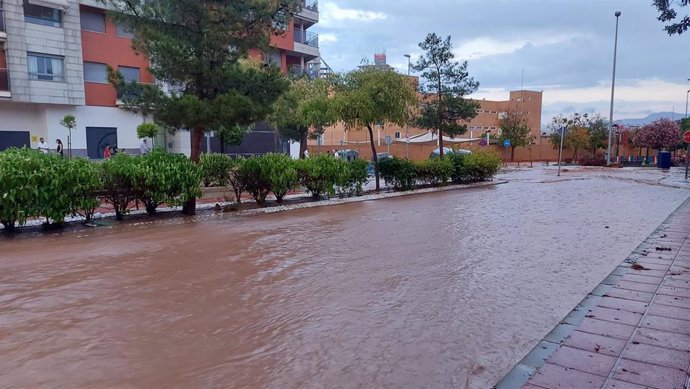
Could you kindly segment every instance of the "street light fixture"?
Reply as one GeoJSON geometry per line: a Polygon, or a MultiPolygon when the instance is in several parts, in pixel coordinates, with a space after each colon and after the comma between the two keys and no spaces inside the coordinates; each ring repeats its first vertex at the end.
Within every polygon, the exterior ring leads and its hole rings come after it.
{"type": "Polygon", "coordinates": [[[616,24],[614,46],[613,70],[612,81],[611,97],[610,108],[609,127],[608,136],[607,159],[607,166],[611,164],[611,147],[612,139],[614,99],[615,85],[616,71],[617,49],[618,28],[619,24],[619,18],[621,15],[621,11],[616,11],[615,14],[616,20],[616,24]]]}
{"type": "Polygon", "coordinates": [[[404,58],[405,56],[408,60],[408,68],[407,75],[410,76],[411,60],[411,55],[409,54],[404,54],[404,58]]]}

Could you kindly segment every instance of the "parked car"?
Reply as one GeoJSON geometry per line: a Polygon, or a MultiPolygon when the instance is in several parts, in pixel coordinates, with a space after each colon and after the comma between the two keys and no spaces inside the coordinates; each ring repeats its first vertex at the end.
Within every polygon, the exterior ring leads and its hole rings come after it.
{"type": "MultiPolygon", "coordinates": [[[[450,148],[446,147],[444,147],[444,155],[447,154],[454,154],[467,155],[472,153],[472,151],[470,150],[460,149],[454,150],[450,148]]],[[[429,157],[429,159],[433,159],[437,158],[440,154],[440,148],[435,148],[432,152],[429,157]]]]}
{"type": "Polygon", "coordinates": [[[340,150],[336,151],[336,157],[343,159],[349,162],[358,159],[359,153],[358,151],[349,149],[343,149],[345,150],[340,150]]]}

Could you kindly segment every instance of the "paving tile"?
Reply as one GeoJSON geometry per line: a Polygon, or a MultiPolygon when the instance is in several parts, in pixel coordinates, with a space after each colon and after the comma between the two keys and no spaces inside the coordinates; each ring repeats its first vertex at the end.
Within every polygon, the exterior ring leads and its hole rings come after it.
{"type": "MultiPolygon", "coordinates": [[[[651,276],[654,277],[664,277],[666,274],[666,270],[669,268],[659,269],[653,269],[652,270],[651,265],[646,266],[642,265],[643,266],[649,269],[647,270],[635,270],[633,269],[630,274],[633,275],[651,276]]],[[[666,266],[662,266],[660,267],[664,267],[666,266]]]]}
{"type": "Polygon", "coordinates": [[[616,285],[617,288],[632,290],[652,293],[655,292],[658,287],[657,285],[621,280],[616,285]]]}
{"type": "Polygon", "coordinates": [[[590,389],[599,388],[604,384],[605,378],[600,376],[560,366],[547,363],[532,377],[528,383],[534,385],[545,388],[572,389],[590,389]]]}
{"type": "Polygon", "coordinates": [[[643,292],[625,289],[615,288],[611,288],[607,293],[606,297],[612,297],[625,299],[646,302],[650,302],[654,296],[653,293],[643,292]]]}
{"type": "Polygon", "coordinates": [[[619,380],[643,385],[647,385],[654,388],[673,389],[684,389],[687,377],[686,372],[676,369],[659,366],[647,363],[621,359],[616,367],[614,371],[613,378],[619,380]]]}
{"type": "Polygon", "coordinates": [[[652,363],[652,364],[684,370],[690,366],[690,352],[641,343],[631,342],[621,354],[621,358],[642,362],[652,363]]]}
{"type": "Polygon", "coordinates": [[[690,352],[690,336],[664,331],[657,330],[646,328],[639,328],[632,340],[633,342],[637,342],[645,344],[649,344],[673,349],[677,350],[690,352]]]}
{"type": "Polygon", "coordinates": [[[648,313],[652,315],[672,318],[690,321],[690,309],[659,304],[655,302],[650,307],[648,313]]]}
{"type": "Polygon", "coordinates": [[[653,270],[658,271],[667,271],[671,265],[671,263],[669,262],[663,264],[651,263],[640,263],[639,259],[638,262],[636,262],[648,270],[633,270],[632,269],[631,274],[647,275],[652,275],[647,273],[647,271],[653,270]]]}
{"type": "Polygon", "coordinates": [[[650,258],[645,256],[641,256],[636,262],[644,266],[651,265],[661,265],[668,266],[672,265],[673,261],[674,260],[664,260],[656,258],[650,258]]]}
{"type": "Polygon", "coordinates": [[[606,377],[613,368],[617,358],[599,353],[563,346],[553,353],[547,362],[561,366],[570,368],[606,377]]]}
{"type": "Polygon", "coordinates": [[[690,289],[690,280],[684,280],[676,278],[671,276],[672,277],[668,277],[663,281],[662,285],[688,289],[690,289]]]}
{"type": "Polygon", "coordinates": [[[567,346],[611,356],[619,356],[626,344],[625,340],[582,332],[580,331],[574,331],[564,343],[565,346],[567,346]]]}
{"type": "Polygon", "coordinates": [[[642,314],[620,310],[602,307],[597,307],[588,314],[587,317],[608,321],[636,326],[640,321],[642,314]]]}
{"type": "Polygon", "coordinates": [[[623,310],[631,312],[644,313],[648,305],[648,303],[611,297],[602,297],[599,303],[599,306],[623,310]]]}
{"type": "Polygon", "coordinates": [[[661,295],[665,295],[679,297],[690,298],[690,290],[689,288],[685,288],[666,286],[661,286],[658,291],[657,293],[661,295]]]}
{"type": "Polygon", "coordinates": [[[659,277],[646,276],[635,274],[630,274],[630,273],[623,276],[622,280],[646,283],[655,285],[659,285],[662,281],[663,279],[659,277]]]}
{"type": "Polygon", "coordinates": [[[542,341],[522,359],[521,364],[537,368],[541,367],[544,363],[560,346],[560,344],[542,341]]]}
{"type": "Polygon", "coordinates": [[[656,304],[661,304],[690,309],[690,299],[681,297],[674,296],[660,295],[656,295],[654,302],[656,304]]]}
{"type": "Polygon", "coordinates": [[[548,342],[560,344],[577,326],[566,324],[558,324],[543,340],[548,342]]]}
{"type": "Polygon", "coordinates": [[[635,384],[628,382],[616,380],[609,380],[603,389],[648,389],[649,387],[647,386],[635,384]]]}
{"type": "Polygon", "coordinates": [[[589,318],[585,318],[577,329],[580,331],[625,340],[629,339],[633,333],[635,327],[633,326],[605,321],[589,318]]]}
{"type": "Polygon", "coordinates": [[[649,315],[642,320],[641,325],[644,328],[650,328],[664,331],[673,332],[681,334],[690,335],[690,321],[669,318],[649,315]]]}

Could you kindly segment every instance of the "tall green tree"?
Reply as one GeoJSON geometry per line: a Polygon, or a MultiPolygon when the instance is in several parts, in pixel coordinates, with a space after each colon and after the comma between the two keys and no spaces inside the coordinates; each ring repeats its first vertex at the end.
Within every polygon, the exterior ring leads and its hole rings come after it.
{"type": "Polygon", "coordinates": [[[475,117],[480,106],[478,102],[464,98],[478,89],[479,83],[469,76],[466,60],[461,63],[454,60],[450,35],[444,39],[431,32],[419,46],[424,52],[413,67],[415,71],[421,72],[422,80],[421,89],[424,94],[424,100],[419,114],[415,121],[419,127],[437,131],[439,138],[440,156],[443,157],[443,136],[447,135],[451,137],[467,132],[467,126],[461,121],[467,121],[475,117]]]}
{"type": "Polygon", "coordinates": [[[514,161],[514,155],[516,147],[523,147],[529,145],[532,141],[531,131],[528,125],[526,116],[521,112],[515,110],[507,112],[506,115],[499,120],[499,126],[501,130],[500,142],[502,142],[509,139],[511,146],[511,161],[514,161]]]}
{"type": "Polygon", "coordinates": [[[371,67],[352,71],[338,78],[335,83],[334,94],[330,108],[333,118],[342,122],[348,130],[366,128],[368,131],[375,169],[376,191],[380,190],[379,165],[373,130],[374,126],[379,123],[391,123],[403,126],[410,120],[412,110],[417,103],[416,93],[407,78],[391,70],[371,67]]]}
{"type": "Polygon", "coordinates": [[[675,1],[671,0],[653,0],[653,5],[659,12],[658,20],[665,24],[664,30],[670,35],[678,34],[679,35],[685,32],[690,26],[690,17],[687,15],[679,17],[677,8],[685,7],[689,5],[690,1],[686,0],[675,1]]]}
{"type": "MultiPolygon", "coordinates": [[[[155,120],[173,129],[189,129],[191,141],[191,159],[198,164],[204,131],[239,128],[265,119],[270,112],[273,104],[288,87],[288,83],[276,66],[265,66],[245,60],[251,48],[266,48],[272,35],[282,32],[277,29],[287,24],[294,13],[298,12],[303,2],[299,0],[246,1],[190,0],[101,0],[108,2],[114,10],[111,16],[134,32],[134,48],[149,59],[151,72],[159,84],[167,85],[165,92],[156,85],[138,86],[139,90],[125,95],[139,101],[131,105],[142,107],[153,114],[155,120]]],[[[184,212],[192,215],[195,211],[195,198],[185,204],[184,212]]],[[[122,89],[136,85],[120,83],[122,89]]]]}
{"type": "Polygon", "coordinates": [[[300,158],[304,158],[308,140],[313,139],[324,132],[324,128],[334,122],[329,107],[329,82],[323,79],[316,79],[300,78],[291,81],[290,89],[276,102],[274,111],[271,117],[271,121],[275,126],[280,134],[285,137],[300,143],[300,158]]]}

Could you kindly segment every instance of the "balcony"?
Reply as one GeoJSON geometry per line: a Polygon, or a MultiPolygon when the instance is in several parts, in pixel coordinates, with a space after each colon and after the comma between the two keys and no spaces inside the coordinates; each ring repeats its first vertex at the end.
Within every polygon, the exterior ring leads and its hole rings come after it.
{"type": "Polygon", "coordinates": [[[0,68],[0,98],[7,98],[11,97],[11,95],[9,85],[9,76],[8,69],[4,68],[0,68]]]}
{"type": "Polygon", "coordinates": [[[319,17],[318,0],[305,0],[302,7],[301,11],[294,16],[304,21],[308,28],[319,21],[319,17]]]}
{"type": "Polygon", "coordinates": [[[308,31],[302,31],[295,28],[294,35],[295,43],[300,43],[312,47],[317,48],[319,47],[318,34],[308,31]]]}
{"type": "Polygon", "coordinates": [[[304,77],[311,79],[317,78],[319,75],[319,69],[311,65],[304,67],[300,65],[291,65],[288,70],[290,75],[297,78],[304,77]]]}

